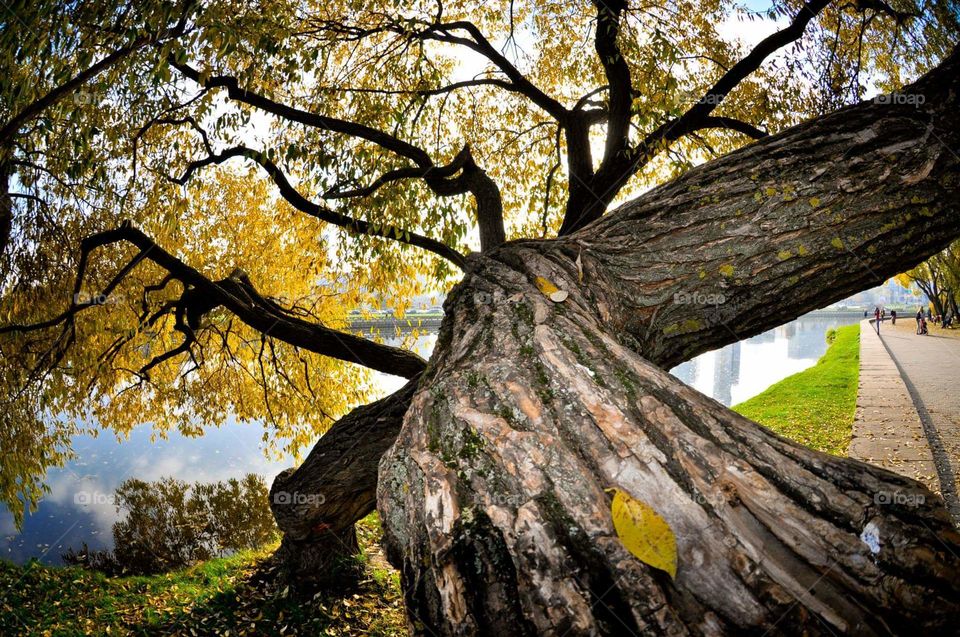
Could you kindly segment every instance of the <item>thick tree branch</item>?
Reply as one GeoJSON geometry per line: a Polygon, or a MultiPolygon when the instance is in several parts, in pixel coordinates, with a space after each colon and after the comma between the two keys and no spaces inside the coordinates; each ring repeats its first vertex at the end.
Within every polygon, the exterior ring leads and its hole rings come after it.
{"type": "MultiPolygon", "coordinates": [[[[475,196],[478,208],[478,216],[483,250],[489,250],[503,243],[502,205],[499,190],[489,177],[474,163],[466,147],[463,152],[463,190],[452,190],[441,179],[451,173],[446,167],[438,167],[425,151],[395,136],[362,124],[309,112],[276,102],[260,94],[241,88],[236,78],[229,76],[206,76],[188,65],[171,60],[171,64],[185,76],[208,88],[226,88],[231,98],[289,120],[370,141],[402,157],[412,160],[417,166],[390,172],[369,188],[358,192],[372,191],[387,182],[421,175],[434,192],[440,194],[469,192],[475,196]]],[[[384,233],[396,229],[388,228],[375,235],[387,238],[408,237],[409,241],[400,240],[432,251],[463,267],[462,255],[437,241],[403,231],[392,236],[384,233]]],[[[326,211],[302,198],[288,185],[280,185],[287,180],[278,169],[252,155],[247,155],[267,169],[283,193],[288,193],[298,201],[287,199],[299,209],[315,216],[323,214],[329,219],[338,214],[326,211]]],[[[369,229],[370,225],[360,220],[354,220],[353,224],[360,224],[369,229]]],[[[344,226],[347,218],[341,215],[345,223],[329,222],[344,226]]],[[[244,153],[235,149],[227,152],[244,153]]]]}
{"type": "Polygon", "coordinates": [[[701,353],[761,332],[862,289],[877,285],[932,256],[960,234],[960,51],[955,51],[932,72],[902,90],[906,94],[924,96],[923,107],[868,101],[794,127],[698,167],[627,204],[569,238],[530,246],[545,253],[543,261],[498,250],[492,256],[526,264],[532,275],[554,277],[556,285],[579,294],[643,356],[667,368],[701,353]]]}
{"type": "Polygon", "coordinates": [[[743,134],[754,139],[762,139],[770,135],[769,133],[750,124],[734,118],[717,116],[709,116],[702,119],[699,130],[713,128],[729,129],[743,134]]]}
{"type": "Polygon", "coordinates": [[[597,173],[602,173],[607,170],[605,166],[616,162],[616,158],[628,149],[631,114],[632,92],[630,69],[620,50],[617,40],[620,34],[621,18],[627,4],[625,0],[595,0],[594,4],[597,10],[597,24],[595,34],[595,49],[602,65],[608,82],[607,130],[603,162],[597,173]]]}
{"type": "Polygon", "coordinates": [[[141,231],[126,223],[118,228],[92,235],[81,242],[81,255],[72,303],[69,309],[51,320],[31,325],[11,325],[0,328],[0,333],[33,331],[71,322],[76,313],[97,303],[77,302],[89,256],[95,249],[114,244],[126,242],[140,249],[139,253],[106,288],[107,295],[137,263],[148,259],[185,285],[180,318],[191,329],[197,329],[201,316],[221,305],[254,330],[310,352],[357,364],[385,373],[411,378],[419,374],[426,367],[423,359],[409,351],[384,345],[298,318],[260,294],[242,273],[236,273],[223,280],[213,281],[158,245],[141,231]]]}
{"type": "Polygon", "coordinates": [[[279,527],[291,541],[302,541],[327,531],[340,532],[373,510],[376,498],[377,462],[395,438],[418,383],[416,377],[398,391],[378,401],[356,408],[340,419],[326,432],[297,470],[288,470],[277,477],[271,489],[271,505],[279,527]],[[324,496],[320,498],[304,497],[312,494],[324,496]],[[281,492],[290,497],[278,497],[281,492]]]}
{"type": "Polygon", "coordinates": [[[809,22],[821,12],[833,0],[809,0],[800,9],[789,26],[772,34],[757,44],[751,52],[732,67],[715,83],[699,101],[678,118],[666,124],[649,136],[637,151],[641,153],[644,149],[657,143],[661,140],[673,141],[699,126],[702,120],[716,109],[726,96],[745,79],[759,68],[768,57],[785,46],[801,38],[809,22]]]}
{"type": "Polygon", "coordinates": [[[451,83],[447,85],[435,88],[409,89],[366,88],[358,87],[340,86],[323,89],[332,92],[355,93],[364,93],[382,95],[410,95],[428,97],[442,95],[465,88],[488,86],[498,87],[511,92],[517,92],[516,87],[510,82],[496,78],[484,78],[480,77],[451,83]]]}
{"type": "Polygon", "coordinates": [[[181,63],[171,59],[169,63],[186,77],[206,88],[226,88],[229,98],[249,105],[287,120],[369,141],[400,156],[414,161],[418,166],[427,167],[432,166],[433,162],[425,151],[395,136],[359,123],[310,112],[277,102],[263,95],[241,87],[236,77],[204,74],[185,63],[181,63]]]}
{"type": "Polygon", "coordinates": [[[789,26],[765,38],[745,57],[727,71],[707,92],[702,98],[682,115],[664,124],[646,136],[644,140],[627,154],[610,159],[605,168],[589,181],[587,185],[571,191],[560,235],[570,234],[602,216],[607,206],[632,176],[662,150],[665,145],[701,128],[707,127],[705,120],[737,85],[758,69],[770,55],[801,37],[810,21],[820,13],[832,0],[809,0],[798,12],[789,26]]]}
{"type": "Polygon", "coordinates": [[[390,29],[400,34],[418,38],[462,45],[485,57],[510,79],[516,91],[524,95],[559,122],[566,122],[569,112],[562,104],[535,85],[525,76],[502,54],[498,51],[472,22],[463,20],[445,23],[424,24],[424,30],[410,33],[403,25],[390,29]],[[458,31],[465,31],[470,37],[464,37],[453,34],[458,31]]]}

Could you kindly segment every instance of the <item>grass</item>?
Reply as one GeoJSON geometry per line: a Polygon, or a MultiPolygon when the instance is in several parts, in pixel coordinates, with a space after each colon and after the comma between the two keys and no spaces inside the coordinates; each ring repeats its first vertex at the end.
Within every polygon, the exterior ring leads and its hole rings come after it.
{"type": "Polygon", "coordinates": [[[214,559],[180,571],[153,576],[111,577],[88,570],[47,566],[34,562],[21,566],[0,560],[0,635],[60,636],[87,635],[377,635],[384,636],[407,635],[398,575],[387,565],[379,549],[380,525],[375,513],[358,523],[365,577],[349,591],[319,594],[308,600],[294,598],[287,587],[255,578],[258,568],[275,547],[243,552],[226,558],[214,559]]]}
{"type": "Polygon", "coordinates": [[[844,457],[851,437],[858,387],[859,365],[859,324],[837,328],[835,339],[821,359],[812,367],[784,379],[753,398],[732,407],[737,412],[765,426],[779,434],[813,448],[844,457]]]}

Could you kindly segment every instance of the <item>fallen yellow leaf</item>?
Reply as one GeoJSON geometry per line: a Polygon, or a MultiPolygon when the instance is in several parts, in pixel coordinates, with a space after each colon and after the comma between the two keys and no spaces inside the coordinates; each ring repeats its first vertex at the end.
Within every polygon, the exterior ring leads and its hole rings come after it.
{"type": "Polygon", "coordinates": [[[554,283],[543,277],[539,276],[535,278],[535,284],[541,292],[553,301],[558,303],[564,301],[568,296],[567,292],[558,288],[554,283]]]}
{"type": "Polygon", "coordinates": [[[626,549],[637,558],[649,565],[667,572],[674,579],[676,575],[678,558],[675,535],[666,521],[650,506],[615,488],[611,511],[615,531],[626,549]]]}

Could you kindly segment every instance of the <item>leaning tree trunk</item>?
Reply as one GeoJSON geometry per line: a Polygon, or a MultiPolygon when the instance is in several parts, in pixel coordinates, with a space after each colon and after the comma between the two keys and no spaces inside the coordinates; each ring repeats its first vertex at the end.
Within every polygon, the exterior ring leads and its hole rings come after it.
{"type": "Polygon", "coordinates": [[[913,266],[960,234],[960,161],[950,148],[960,148],[957,96],[960,75],[956,55],[908,90],[926,95],[925,109],[867,102],[802,125],[698,168],[560,241],[510,243],[486,256],[472,258],[470,273],[449,297],[437,348],[417,387],[396,442],[381,460],[378,499],[390,558],[402,571],[410,626],[415,633],[447,635],[580,634],[900,634],[915,630],[951,635],[960,619],[960,539],[941,500],[919,483],[864,463],[817,453],[776,435],[684,385],[662,370],[703,351],[749,336],[913,266]],[[677,541],[678,565],[675,578],[633,557],[616,534],[611,517],[611,488],[649,505],[667,522],[677,541]],[[548,299],[535,284],[542,276],[570,295],[559,303],[548,299]]]}
{"type": "Polygon", "coordinates": [[[306,589],[341,586],[356,573],[358,545],[354,523],[374,510],[377,484],[376,466],[380,458],[396,437],[417,385],[416,377],[395,393],[374,403],[357,408],[341,419],[321,438],[300,467],[282,472],[273,482],[270,492],[270,503],[277,524],[283,534],[281,545],[274,557],[274,563],[286,570],[290,580],[306,589]]]}

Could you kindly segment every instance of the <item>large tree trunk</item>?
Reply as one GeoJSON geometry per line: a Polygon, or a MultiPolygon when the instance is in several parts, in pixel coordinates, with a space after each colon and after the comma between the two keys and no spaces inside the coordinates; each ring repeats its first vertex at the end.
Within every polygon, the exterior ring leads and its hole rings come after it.
{"type": "Polygon", "coordinates": [[[502,291],[498,305],[477,305],[466,287],[449,304],[455,318],[442,331],[437,358],[417,392],[398,440],[381,462],[379,506],[387,534],[390,559],[402,569],[412,626],[422,634],[738,634],[742,632],[892,634],[920,625],[946,633],[960,611],[960,540],[940,499],[917,482],[862,463],[812,451],[777,436],[688,387],[623,345],[621,338],[600,322],[579,292],[557,305],[538,292],[523,272],[492,262],[473,275],[477,285],[502,291]],[[615,535],[610,512],[609,488],[617,488],[656,509],[676,535],[679,559],[676,580],[634,558],[615,535]]]}
{"type": "Polygon", "coordinates": [[[381,461],[378,498],[392,560],[402,569],[413,631],[445,634],[590,633],[815,633],[890,634],[914,626],[945,634],[958,614],[960,541],[939,498],[918,483],[858,462],[824,456],[777,437],[681,384],[661,370],[702,352],[760,332],[915,265],[960,234],[958,174],[957,55],[908,90],[926,96],[924,108],[872,102],[838,111],[700,167],[562,240],[515,242],[470,260],[470,272],[447,301],[447,316],[429,370],[398,393],[349,414],[324,436],[301,467],[280,476],[274,486],[274,509],[285,536],[281,553],[301,578],[323,583],[332,565],[356,547],[351,524],[372,509],[378,457],[396,439],[381,461]],[[606,489],[615,487],[650,505],[668,522],[678,540],[679,568],[675,580],[628,554],[613,530],[606,489]],[[533,283],[544,276],[571,295],[559,304],[548,300],[533,283]]]}
{"type": "Polygon", "coordinates": [[[960,234],[960,161],[950,148],[960,148],[957,55],[907,91],[926,95],[925,109],[868,102],[810,122],[689,172],[561,241],[509,243],[487,256],[473,258],[468,275],[447,300],[447,315],[433,357],[418,386],[396,442],[381,461],[378,500],[391,560],[402,570],[411,628],[421,634],[901,634],[912,629],[950,635],[960,617],[960,539],[941,500],[919,483],[861,462],[819,454],[773,434],[680,383],[662,369],[709,349],[749,336],[913,266],[960,234]],[[673,529],[679,556],[675,579],[631,556],[613,529],[608,491],[614,487],[651,506],[673,529]],[[551,302],[534,284],[542,276],[570,294],[563,302],[551,302]]]}

